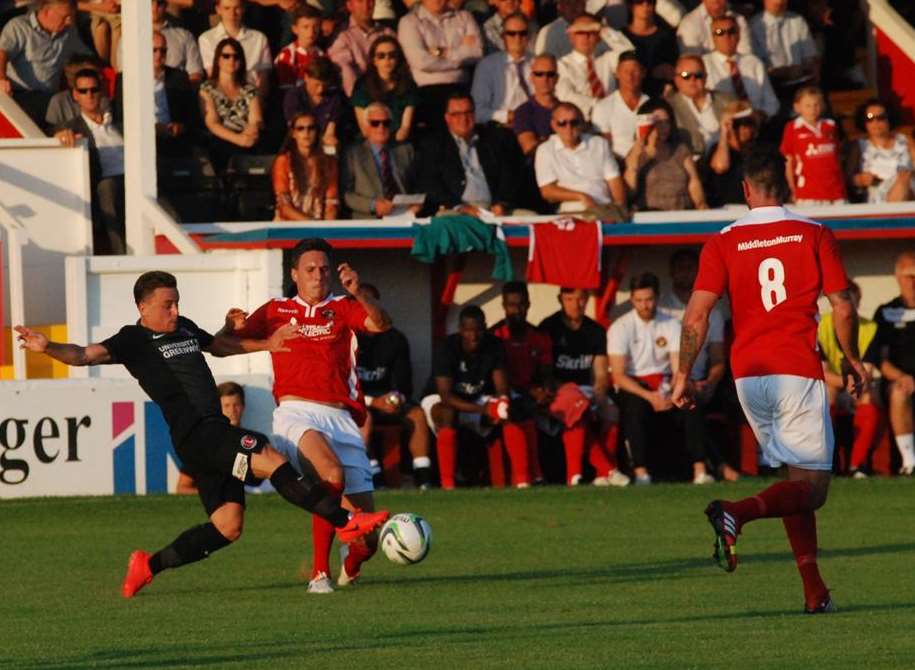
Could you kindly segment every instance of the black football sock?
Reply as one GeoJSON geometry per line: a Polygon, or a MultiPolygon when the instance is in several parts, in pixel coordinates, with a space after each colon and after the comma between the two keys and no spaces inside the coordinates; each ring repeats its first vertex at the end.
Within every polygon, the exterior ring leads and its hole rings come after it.
{"type": "Polygon", "coordinates": [[[318,515],[330,522],[335,528],[341,528],[349,522],[349,513],[339,505],[339,499],[331,496],[325,488],[312,478],[308,476],[300,476],[295,470],[291,464],[287,462],[276,469],[270,478],[271,483],[279,494],[292,504],[318,515]]]}
{"type": "Polygon", "coordinates": [[[167,569],[175,568],[207,558],[212,553],[232,543],[220,533],[213,523],[209,522],[184,531],[169,545],[152,556],[149,561],[149,566],[153,575],[167,569]]]}

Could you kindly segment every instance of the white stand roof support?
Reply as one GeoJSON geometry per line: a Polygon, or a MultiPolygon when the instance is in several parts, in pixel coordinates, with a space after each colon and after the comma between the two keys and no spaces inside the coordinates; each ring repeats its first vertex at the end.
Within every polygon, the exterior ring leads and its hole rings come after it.
{"type": "Polygon", "coordinates": [[[159,207],[157,199],[156,145],[153,99],[154,82],[153,78],[151,0],[133,0],[122,4],[123,91],[125,159],[126,238],[129,254],[146,256],[155,254],[154,236],[157,231],[165,235],[183,254],[200,253],[199,247],[180,226],[159,207]]]}

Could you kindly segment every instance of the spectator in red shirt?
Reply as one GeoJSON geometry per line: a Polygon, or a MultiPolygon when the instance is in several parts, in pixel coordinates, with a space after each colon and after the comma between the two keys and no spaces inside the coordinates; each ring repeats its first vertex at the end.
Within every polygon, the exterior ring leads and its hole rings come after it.
{"type": "Polygon", "coordinates": [[[311,6],[306,4],[298,8],[293,14],[292,31],[296,39],[283,48],[276,57],[274,64],[278,86],[282,89],[292,88],[304,82],[306,71],[311,62],[316,58],[324,55],[324,51],[318,46],[318,41],[321,35],[321,24],[322,18],[320,12],[311,6]]]}

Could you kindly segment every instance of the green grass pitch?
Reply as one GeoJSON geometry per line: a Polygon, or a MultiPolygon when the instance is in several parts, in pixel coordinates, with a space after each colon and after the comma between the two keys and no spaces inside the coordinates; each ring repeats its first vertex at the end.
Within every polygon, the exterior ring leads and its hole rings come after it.
{"type": "Polygon", "coordinates": [[[748,480],[735,485],[667,485],[625,490],[543,488],[527,490],[479,490],[379,493],[379,502],[393,512],[410,511],[423,515],[433,527],[433,548],[425,563],[405,568],[378,556],[365,567],[361,585],[329,596],[308,596],[299,571],[305,556],[305,516],[274,495],[251,497],[243,540],[199,564],[162,574],[132,601],[122,600],[118,589],[131,548],[157,549],[203,516],[196,499],[180,497],[49,499],[0,502],[0,622],[0,668],[20,670],[208,668],[473,668],[915,668],[915,545],[911,480],[836,481],[825,509],[819,515],[822,571],[840,609],[836,615],[803,616],[801,585],[779,520],[765,520],[749,525],[739,544],[741,564],[736,574],[723,573],[710,560],[712,536],[702,511],[708,498],[748,496],[768,482],[748,480]]]}

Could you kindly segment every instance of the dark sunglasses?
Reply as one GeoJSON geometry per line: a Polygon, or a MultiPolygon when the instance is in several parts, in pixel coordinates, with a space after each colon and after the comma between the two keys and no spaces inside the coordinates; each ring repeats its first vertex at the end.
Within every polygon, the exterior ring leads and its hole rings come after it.
{"type": "Polygon", "coordinates": [[[167,47],[153,47],[153,53],[160,53],[165,54],[167,51],[167,47]]]}
{"type": "Polygon", "coordinates": [[[656,4],[656,0],[630,0],[631,4],[635,5],[648,4],[654,5],[656,4]]]}
{"type": "Polygon", "coordinates": [[[233,52],[223,52],[220,56],[221,59],[228,60],[230,59],[235,60],[239,60],[240,56],[233,52]]]}
{"type": "Polygon", "coordinates": [[[79,94],[87,95],[85,94],[98,94],[100,91],[100,87],[96,86],[94,87],[75,88],[79,94]]]}
{"type": "Polygon", "coordinates": [[[714,30],[714,36],[735,36],[738,32],[737,28],[734,27],[725,29],[719,28],[714,30]]]}
{"type": "Polygon", "coordinates": [[[528,36],[528,30],[520,31],[515,31],[505,30],[502,34],[506,37],[524,37],[528,36]]]}
{"type": "Polygon", "coordinates": [[[680,78],[687,81],[692,79],[703,80],[707,77],[706,72],[699,72],[681,71],[679,74],[680,78]]]}
{"type": "Polygon", "coordinates": [[[396,51],[388,51],[386,52],[376,52],[373,59],[380,60],[395,60],[399,57],[396,51]]]}
{"type": "Polygon", "coordinates": [[[387,128],[391,127],[392,123],[390,119],[372,119],[368,121],[368,122],[371,127],[383,127],[387,128]]]}
{"type": "Polygon", "coordinates": [[[556,71],[532,71],[532,75],[535,77],[539,77],[554,78],[558,76],[556,71]]]}
{"type": "Polygon", "coordinates": [[[308,124],[306,125],[298,125],[294,126],[294,130],[298,132],[311,132],[317,130],[318,126],[314,124],[308,124]]]}
{"type": "Polygon", "coordinates": [[[559,127],[564,127],[568,126],[572,128],[576,128],[582,125],[582,121],[579,119],[566,119],[564,120],[557,120],[555,124],[559,127]]]}
{"type": "Polygon", "coordinates": [[[887,121],[889,116],[885,113],[867,113],[865,116],[866,121],[887,121]]]}

